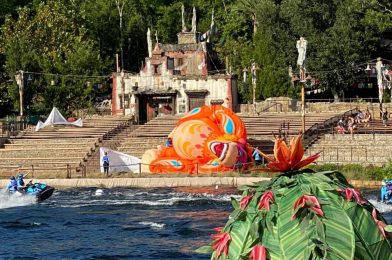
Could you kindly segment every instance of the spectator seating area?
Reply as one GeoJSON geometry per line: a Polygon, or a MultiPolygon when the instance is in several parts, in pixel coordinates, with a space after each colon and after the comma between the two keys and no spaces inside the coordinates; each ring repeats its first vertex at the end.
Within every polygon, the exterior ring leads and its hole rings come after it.
{"type": "Polygon", "coordinates": [[[74,176],[76,174],[80,175],[84,173],[83,167],[85,163],[104,139],[120,129],[126,126],[129,120],[127,118],[115,117],[95,117],[85,120],[82,128],[71,126],[49,126],[37,132],[32,129],[26,130],[14,138],[9,139],[0,150],[0,176],[7,176],[15,174],[18,171],[29,172],[31,177],[50,176],[65,177],[74,176]]]}

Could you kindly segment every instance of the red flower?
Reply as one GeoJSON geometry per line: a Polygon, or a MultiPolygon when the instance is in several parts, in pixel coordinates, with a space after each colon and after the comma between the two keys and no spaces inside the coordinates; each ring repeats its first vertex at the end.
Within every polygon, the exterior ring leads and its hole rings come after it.
{"type": "Polygon", "coordinates": [[[229,233],[224,232],[211,236],[211,238],[215,239],[215,240],[212,245],[212,246],[216,251],[217,257],[218,259],[221,254],[223,250],[224,255],[227,256],[228,252],[229,241],[231,240],[229,233]]]}
{"type": "Polygon", "coordinates": [[[273,203],[274,201],[274,196],[272,191],[266,191],[261,197],[259,202],[258,207],[259,210],[264,208],[268,210],[269,212],[270,208],[270,203],[273,203]]]}
{"type": "Polygon", "coordinates": [[[377,213],[375,209],[376,208],[373,208],[372,215],[373,219],[377,225],[379,230],[380,230],[380,231],[384,238],[386,238],[386,234],[384,228],[384,227],[388,225],[386,224],[382,221],[377,219],[377,213]]]}
{"type": "MultiPolygon", "coordinates": [[[[307,208],[311,210],[318,215],[322,217],[323,217],[324,214],[318,201],[316,197],[311,195],[303,195],[296,201],[293,207],[293,209],[295,212],[300,208],[307,208]]],[[[296,218],[296,214],[293,214],[291,220],[293,220],[296,218]]]]}
{"type": "Polygon", "coordinates": [[[268,169],[257,169],[261,171],[278,172],[284,172],[297,170],[313,162],[319,157],[320,153],[314,154],[303,160],[304,150],[302,143],[302,136],[301,134],[292,139],[289,146],[286,143],[282,138],[276,138],[274,148],[274,158],[271,157],[262,153],[263,157],[270,161],[267,165],[268,169]]]}
{"type": "Polygon", "coordinates": [[[253,196],[251,193],[250,195],[248,195],[242,198],[240,202],[240,207],[241,209],[245,209],[251,200],[253,196]]]}
{"type": "Polygon", "coordinates": [[[348,188],[344,189],[338,189],[339,192],[344,192],[346,196],[347,200],[347,201],[351,201],[352,197],[354,197],[355,201],[359,204],[361,205],[367,202],[363,199],[363,198],[360,192],[356,190],[353,188],[348,188]]]}
{"type": "Polygon", "coordinates": [[[257,246],[254,246],[250,254],[251,259],[254,260],[266,260],[266,248],[264,246],[260,245],[255,245],[257,246]]]}

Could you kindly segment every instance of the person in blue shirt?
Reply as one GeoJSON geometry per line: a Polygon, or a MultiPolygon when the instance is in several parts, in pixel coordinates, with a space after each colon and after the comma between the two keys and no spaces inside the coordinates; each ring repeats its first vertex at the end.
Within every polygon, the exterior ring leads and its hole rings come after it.
{"type": "Polygon", "coordinates": [[[167,147],[172,147],[172,140],[169,136],[169,138],[167,138],[165,145],[167,147]]]}
{"type": "Polygon", "coordinates": [[[7,186],[7,190],[11,192],[13,192],[17,191],[17,182],[14,176],[11,176],[10,179],[10,181],[7,186]]]}
{"type": "Polygon", "coordinates": [[[253,157],[255,162],[255,165],[258,165],[262,163],[262,159],[258,150],[258,148],[255,148],[252,154],[253,157]]]}
{"type": "Polygon", "coordinates": [[[20,190],[26,188],[26,186],[24,180],[25,175],[21,174],[18,174],[16,178],[17,185],[17,189],[20,190]]]}
{"type": "Polygon", "coordinates": [[[109,167],[110,163],[109,158],[107,154],[107,153],[106,151],[102,159],[103,163],[104,171],[105,176],[109,176],[109,167]]]}

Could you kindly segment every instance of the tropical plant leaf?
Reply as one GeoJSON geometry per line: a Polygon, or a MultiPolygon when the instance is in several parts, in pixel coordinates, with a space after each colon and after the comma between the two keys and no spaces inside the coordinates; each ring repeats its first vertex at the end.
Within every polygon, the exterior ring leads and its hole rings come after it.
{"type": "Polygon", "coordinates": [[[231,203],[234,209],[236,210],[240,208],[240,204],[239,203],[235,198],[231,197],[231,203]]]}
{"type": "Polygon", "coordinates": [[[328,257],[329,256],[333,259],[353,259],[355,251],[355,236],[351,220],[348,215],[341,207],[339,203],[341,198],[336,194],[330,192],[324,191],[320,191],[318,195],[321,198],[325,200],[329,199],[333,203],[327,204],[322,205],[322,209],[324,213],[324,217],[320,219],[324,225],[325,233],[325,237],[326,243],[331,250],[328,253],[328,257]]]}
{"type": "Polygon", "coordinates": [[[202,254],[212,254],[214,250],[210,245],[206,246],[203,246],[195,250],[195,253],[202,254]]]}
{"type": "Polygon", "coordinates": [[[256,214],[247,214],[245,219],[240,221],[236,221],[231,225],[230,234],[231,238],[228,255],[228,259],[239,259],[243,252],[249,248],[250,248],[255,238],[252,236],[251,229],[255,227],[253,223],[256,217],[256,214]]]}
{"type": "Polygon", "coordinates": [[[303,195],[303,194],[299,186],[297,186],[290,189],[287,189],[287,191],[282,197],[279,204],[277,222],[277,229],[278,235],[280,242],[280,249],[283,259],[309,259],[311,253],[315,246],[311,240],[311,233],[314,232],[310,229],[306,230],[301,230],[298,219],[291,222],[292,208],[297,199],[303,195]]]}
{"type": "Polygon", "coordinates": [[[392,225],[388,225],[384,227],[384,230],[387,232],[392,232],[392,225]]]}

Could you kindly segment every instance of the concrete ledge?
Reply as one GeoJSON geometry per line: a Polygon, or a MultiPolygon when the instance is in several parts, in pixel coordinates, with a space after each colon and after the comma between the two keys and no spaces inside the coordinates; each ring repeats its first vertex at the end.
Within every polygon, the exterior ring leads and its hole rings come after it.
{"type": "MultiPolygon", "coordinates": [[[[238,187],[244,185],[249,185],[253,183],[271,179],[264,177],[150,177],[146,178],[114,178],[80,179],[32,179],[36,182],[42,182],[59,189],[64,188],[71,188],[102,187],[106,188],[123,187],[155,188],[174,187],[200,187],[217,186],[238,187]]],[[[381,181],[349,180],[350,184],[357,188],[364,188],[379,189],[381,186],[381,181]]],[[[0,187],[6,187],[9,181],[10,180],[0,180],[0,187]]]]}

